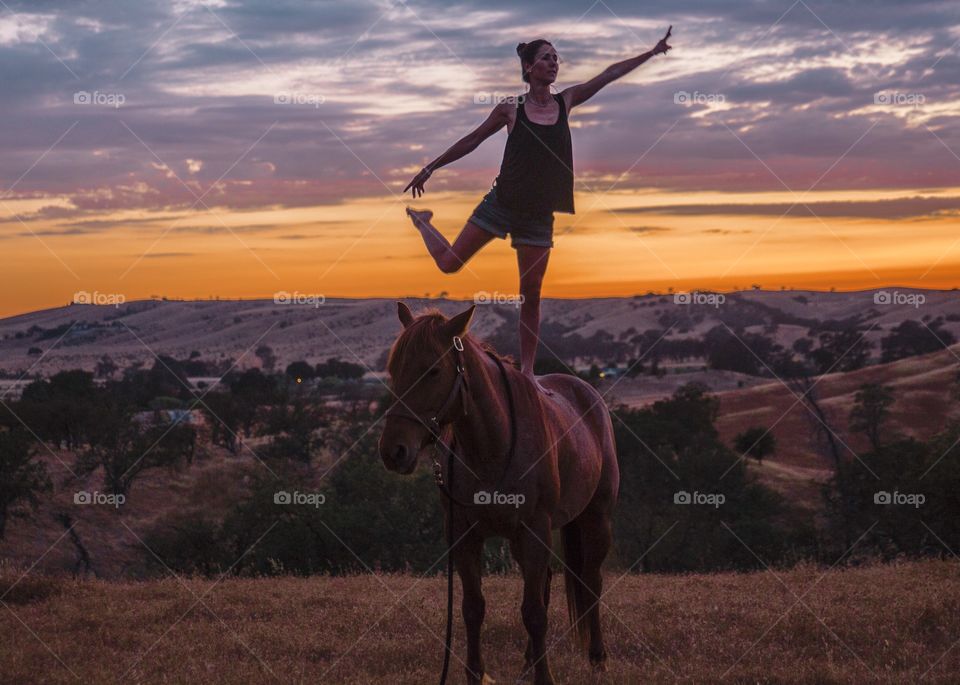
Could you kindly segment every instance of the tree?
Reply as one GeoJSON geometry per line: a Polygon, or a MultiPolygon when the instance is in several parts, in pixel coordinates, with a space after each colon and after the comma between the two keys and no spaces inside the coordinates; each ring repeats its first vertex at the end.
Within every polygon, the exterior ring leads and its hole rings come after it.
{"type": "Polygon", "coordinates": [[[671,398],[641,409],[615,408],[614,426],[621,474],[620,496],[614,522],[617,557],[631,567],[647,572],[695,571],[758,568],[757,555],[768,564],[813,547],[813,532],[809,522],[789,507],[782,497],[754,481],[742,460],[720,441],[714,424],[718,400],[693,383],[678,390],[671,398]],[[702,504],[702,496],[723,496],[722,504],[702,504]],[[693,502],[693,495],[701,495],[701,503],[693,502]]]}
{"type": "Polygon", "coordinates": [[[287,366],[285,371],[286,375],[292,379],[300,379],[304,381],[314,378],[315,372],[314,367],[305,361],[299,360],[291,363],[287,366]]]}
{"type": "Polygon", "coordinates": [[[177,360],[167,355],[160,355],[146,375],[144,382],[149,391],[149,396],[148,400],[160,396],[183,398],[189,398],[191,394],[189,381],[181,363],[177,360]]]}
{"type": "Polygon", "coordinates": [[[266,454],[271,457],[292,459],[306,464],[310,463],[313,457],[323,444],[322,436],[316,431],[321,427],[323,414],[320,408],[302,392],[297,391],[291,401],[284,401],[269,410],[259,434],[274,436],[266,450],[266,454]]]}
{"type": "Polygon", "coordinates": [[[119,368],[109,355],[105,354],[98,360],[95,369],[95,374],[97,378],[111,378],[118,369],[119,368]]]}
{"type": "Polygon", "coordinates": [[[755,312],[749,309],[739,315],[728,310],[721,315],[735,325],[734,329],[727,323],[715,326],[707,332],[703,339],[703,347],[709,366],[714,369],[734,371],[751,375],[783,377],[794,376],[801,372],[800,365],[794,359],[793,353],[771,339],[761,334],[747,332],[743,326],[764,322],[763,318],[754,317],[755,312]]]}
{"type": "Polygon", "coordinates": [[[366,371],[366,367],[356,364],[346,362],[336,358],[330,358],[324,363],[317,364],[315,368],[315,375],[320,378],[333,377],[347,380],[356,379],[360,379],[366,371]]]}
{"type": "Polygon", "coordinates": [[[277,359],[271,347],[267,345],[260,345],[255,352],[255,355],[260,359],[263,370],[268,373],[273,373],[277,359]]]}
{"type": "Polygon", "coordinates": [[[934,352],[953,344],[955,340],[954,336],[948,331],[941,329],[944,322],[941,316],[927,324],[912,320],[904,321],[892,330],[891,334],[880,341],[882,350],[881,361],[885,363],[907,357],[934,352]]]}
{"type": "Polygon", "coordinates": [[[875,452],[880,449],[883,426],[889,416],[889,408],[895,401],[891,387],[875,383],[869,383],[861,386],[855,397],[855,404],[850,413],[850,428],[855,431],[864,433],[869,439],[872,448],[875,452]]]}
{"type": "Polygon", "coordinates": [[[47,381],[41,379],[33,382],[26,386],[21,396],[21,404],[25,406],[25,413],[29,418],[28,423],[42,438],[54,441],[58,446],[64,442],[67,449],[72,449],[83,442],[91,408],[95,402],[97,390],[93,381],[93,373],[81,370],[60,371],[47,381]]]}
{"type": "Polygon", "coordinates": [[[210,427],[210,438],[212,443],[224,447],[235,455],[239,453],[240,449],[238,432],[244,420],[244,407],[240,399],[230,392],[210,392],[204,396],[201,408],[210,427]]]}
{"type": "Polygon", "coordinates": [[[734,440],[735,448],[741,455],[752,457],[760,464],[765,456],[772,454],[776,448],[776,440],[772,433],[767,429],[760,427],[752,427],[737,435],[734,440]]]}
{"type": "Polygon", "coordinates": [[[22,429],[0,431],[0,540],[4,537],[8,518],[12,515],[11,510],[15,505],[24,502],[35,508],[38,504],[38,494],[50,490],[51,484],[44,465],[35,460],[35,442],[22,429]]]}
{"type": "Polygon", "coordinates": [[[632,337],[629,342],[635,346],[637,358],[641,363],[637,363],[631,359],[627,369],[634,368],[627,374],[632,376],[637,374],[649,363],[652,376],[657,373],[662,355],[662,346],[666,331],[659,329],[647,329],[641,334],[632,337]]]}
{"type": "Polygon", "coordinates": [[[808,356],[813,347],[813,341],[807,337],[802,337],[795,340],[792,346],[793,350],[803,356],[808,356]]]}
{"type": "Polygon", "coordinates": [[[164,420],[158,411],[148,418],[135,415],[129,405],[105,399],[99,403],[95,412],[88,447],[78,457],[76,467],[79,474],[89,474],[99,467],[103,468],[105,485],[109,493],[127,495],[134,480],[146,469],[174,465],[181,460],[192,461],[197,432],[189,424],[164,420]]]}
{"type": "Polygon", "coordinates": [[[805,354],[812,363],[819,374],[831,372],[843,372],[856,370],[864,367],[869,359],[873,343],[867,340],[858,327],[820,332],[818,337],[820,344],[816,349],[808,350],[805,354]]]}
{"type": "Polygon", "coordinates": [[[244,435],[248,436],[253,434],[259,407],[263,405],[272,405],[277,402],[278,386],[275,377],[265,375],[260,369],[252,368],[241,373],[237,372],[230,372],[224,379],[237,403],[236,409],[244,435]]]}

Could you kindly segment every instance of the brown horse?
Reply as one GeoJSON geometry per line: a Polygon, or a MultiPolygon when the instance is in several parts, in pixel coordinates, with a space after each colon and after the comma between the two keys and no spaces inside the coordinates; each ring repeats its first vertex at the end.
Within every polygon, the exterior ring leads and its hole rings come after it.
{"type": "Polygon", "coordinates": [[[450,437],[457,478],[450,484],[448,469],[437,467],[448,521],[452,521],[453,558],[463,587],[462,610],[467,636],[467,681],[473,685],[493,681],[485,672],[480,649],[480,633],[486,607],[480,584],[483,541],[492,535],[506,538],[523,576],[522,620],[529,636],[522,677],[529,677],[531,667],[536,685],[553,684],[545,646],[551,573],[552,529],[560,529],[568,610],[578,639],[596,670],[605,671],[606,656],[598,605],[602,592],[601,566],[612,541],[611,515],[618,496],[619,472],[611,419],[603,397],[586,382],[570,374],[547,374],[540,381],[555,394],[546,397],[512,364],[466,333],[476,305],[449,319],[436,310],[415,318],[402,301],[397,310],[404,328],[389,351],[388,370],[397,401],[386,414],[378,449],[387,469],[406,475],[415,469],[420,452],[432,442],[450,437]]]}

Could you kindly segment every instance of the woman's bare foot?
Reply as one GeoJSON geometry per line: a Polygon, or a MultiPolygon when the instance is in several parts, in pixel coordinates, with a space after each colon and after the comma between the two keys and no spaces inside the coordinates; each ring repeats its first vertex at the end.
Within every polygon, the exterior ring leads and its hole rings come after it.
{"type": "Polygon", "coordinates": [[[419,229],[426,228],[426,224],[428,224],[432,218],[433,212],[429,210],[414,210],[407,206],[406,211],[411,218],[415,226],[419,229]]]}
{"type": "Polygon", "coordinates": [[[523,372],[525,376],[531,380],[534,383],[538,390],[546,395],[551,396],[555,393],[548,388],[541,384],[537,377],[531,372],[523,372]]]}

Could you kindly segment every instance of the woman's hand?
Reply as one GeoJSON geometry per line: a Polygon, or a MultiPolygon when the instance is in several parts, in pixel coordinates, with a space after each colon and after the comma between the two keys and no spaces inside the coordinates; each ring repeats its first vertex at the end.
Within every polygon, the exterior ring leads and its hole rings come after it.
{"type": "Polygon", "coordinates": [[[423,184],[429,179],[432,174],[432,170],[425,166],[404,189],[403,193],[412,188],[412,196],[416,198],[423,195],[424,191],[423,184]]]}
{"type": "Polygon", "coordinates": [[[673,47],[667,44],[667,40],[671,37],[672,26],[671,24],[664,38],[659,41],[652,51],[651,50],[652,55],[664,54],[673,47]]]}

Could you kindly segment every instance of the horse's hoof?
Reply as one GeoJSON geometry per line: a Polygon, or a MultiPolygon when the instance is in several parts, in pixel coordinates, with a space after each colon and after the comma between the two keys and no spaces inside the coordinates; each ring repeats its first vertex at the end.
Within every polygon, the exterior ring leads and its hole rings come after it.
{"type": "Polygon", "coordinates": [[[479,678],[477,678],[475,672],[467,672],[467,682],[473,685],[494,685],[497,681],[484,671],[483,675],[479,678]]]}
{"type": "Polygon", "coordinates": [[[590,657],[590,665],[593,670],[594,676],[593,682],[598,683],[604,682],[604,677],[607,671],[607,655],[605,654],[601,657],[590,657]]]}

